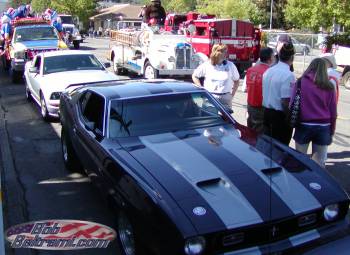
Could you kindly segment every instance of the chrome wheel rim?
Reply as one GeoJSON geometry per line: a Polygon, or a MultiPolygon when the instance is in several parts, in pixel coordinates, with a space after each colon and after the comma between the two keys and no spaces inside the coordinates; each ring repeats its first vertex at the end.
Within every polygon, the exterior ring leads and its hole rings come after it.
{"type": "Polygon", "coordinates": [[[154,70],[152,66],[148,65],[146,68],[145,73],[145,78],[148,79],[154,79],[155,77],[154,70]]]}
{"type": "Polygon", "coordinates": [[[62,139],[62,149],[64,161],[67,162],[68,160],[68,152],[66,143],[65,138],[64,136],[62,139]]]}
{"type": "Polygon", "coordinates": [[[122,212],[118,219],[118,232],[122,247],[126,255],[135,255],[135,246],[134,235],[132,227],[129,221],[122,212]]]}
{"type": "Polygon", "coordinates": [[[47,109],[46,111],[46,105],[45,101],[43,97],[41,97],[41,113],[43,117],[46,117],[47,114],[46,113],[47,109]]]}

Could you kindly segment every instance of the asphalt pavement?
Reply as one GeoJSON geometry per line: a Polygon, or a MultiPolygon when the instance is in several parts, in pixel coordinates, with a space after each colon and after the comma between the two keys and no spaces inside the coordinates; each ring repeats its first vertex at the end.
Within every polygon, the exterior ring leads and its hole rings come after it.
{"type": "MultiPolygon", "coordinates": [[[[67,171],[63,165],[60,142],[60,126],[58,122],[47,123],[42,120],[38,106],[25,100],[24,83],[12,84],[7,73],[0,72],[0,131],[2,168],[1,172],[4,208],[4,229],[17,224],[37,220],[60,219],[73,219],[97,222],[113,227],[115,219],[115,212],[110,209],[97,190],[84,175],[67,171]]],[[[350,154],[349,150],[350,136],[350,91],[342,88],[340,93],[339,114],[336,133],[333,144],[329,148],[329,157],[327,163],[327,171],[350,193],[350,154]]],[[[11,249],[6,241],[6,255],[19,254],[52,255],[77,255],[84,254],[91,255],[110,254],[119,255],[116,242],[112,243],[107,249],[101,250],[53,251],[45,251],[22,249],[11,249]]],[[[348,254],[350,249],[349,236],[309,252],[308,255],[323,254],[348,254]]],[[[110,42],[106,39],[88,39],[82,45],[82,49],[91,51],[105,63],[110,42]]],[[[239,123],[246,124],[246,94],[238,90],[233,102],[234,116],[239,123]]]]}

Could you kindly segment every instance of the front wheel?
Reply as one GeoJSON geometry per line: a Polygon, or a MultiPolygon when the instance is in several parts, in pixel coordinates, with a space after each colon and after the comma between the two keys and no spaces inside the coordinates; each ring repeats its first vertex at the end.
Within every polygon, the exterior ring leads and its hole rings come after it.
{"type": "Polygon", "coordinates": [[[49,111],[48,113],[46,102],[44,97],[41,93],[40,100],[40,105],[42,118],[46,121],[49,121],[49,111]]]}
{"type": "Polygon", "coordinates": [[[80,42],[78,41],[73,41],[74,50],[75,49],[79,49],[80,47],[80,42]]]}
{"type": "Polygon", "coordinates": [[[71,142],[67,134],[67,132],[62,126],[61,133],[61,144],[63,159],[65,165],[68,170],[73,172],[74,171],[81,172],[82,167],[75,152],[71,142]]]}
{"type": "Polygon", "coordinates": [[[118,214],[117,223],[117,236],[120,246],[123,255],[145,255],[147,252],[143,246],[142,246],[138,240],[138,237],[135,231],[135,229],[132,223],[125,212],[121,210],[120,210],[118,214]]]}
{"type": "Polygon", "coordinates": [[[144,78],[149,79],[157,79],[159,76],[159,71],[152,66],[150,62],[147,62],[145,65],[144,78]]]}
{"type": "Polygon", "coordinates": [[[28,101],[31,101],[31,93],[29,88],[28,85],[27,81],[25,81],[25,96],[28,101]]]}

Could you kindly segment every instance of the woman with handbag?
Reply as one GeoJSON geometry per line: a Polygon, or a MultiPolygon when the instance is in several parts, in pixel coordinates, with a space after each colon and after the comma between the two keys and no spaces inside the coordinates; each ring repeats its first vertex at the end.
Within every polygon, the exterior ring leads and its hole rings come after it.
{"type": "Polygon", "coordinates": [[[293,110],[299,113],[299,120],[295,127],[295,131],[293,139],[295,140],[296,150],[306,154],[311,141],[312,143],[312,159],[316,161],[320,166],[325,167],[325,162],[327,158],[327,147],[331,144],[335,129],[337,113],[336,98],[336,92],[334,86],[329,80],[327,74],[327,66],[325,60],[320,58],[316,58],[311,63],[300,79],[299,90],[298,89],[298,82],[296,82],[293,88],[290,104],[292,114],[293,116],[293,110]],[[298,98],[300,99],[299,110],[296,107],[298,98]]]}

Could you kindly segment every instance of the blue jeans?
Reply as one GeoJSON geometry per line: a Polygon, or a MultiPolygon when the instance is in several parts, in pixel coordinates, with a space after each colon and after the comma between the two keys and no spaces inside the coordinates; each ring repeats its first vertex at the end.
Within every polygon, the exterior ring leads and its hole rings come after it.
{"type": "Polygon", "coordinates": [[[311,125],[300,124],[295,128],[294,139],[298,144],[307,144],[311,142],[314,144],[323,146],[326,145],[330,145],[332,142],[331,130],[331,126],[311,125]]]}

